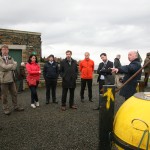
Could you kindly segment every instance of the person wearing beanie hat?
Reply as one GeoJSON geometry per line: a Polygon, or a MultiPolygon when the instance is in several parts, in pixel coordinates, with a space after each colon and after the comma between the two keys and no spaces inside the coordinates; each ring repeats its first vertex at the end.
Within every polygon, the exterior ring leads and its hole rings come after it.
{"type": "Polygon", "coordinates": [[[54,61],[54,55],[52,53],[48,58],[52,57],[54,61]]]}
{"type": "Polygon", "coordinates": [[[43,75],[45,80],[46,86],[46,104],[49,104],[50,100],[50,90],[52,94],[52,102],[57,104],[58,102],[56,100],[56,91],[57,81],[59,73],[58,65],[56,61],[55,63],[54,56],[52,53],[50,56],[49,54],[48,60],[49,61],[45,63],[43,70],[43,75]]]}

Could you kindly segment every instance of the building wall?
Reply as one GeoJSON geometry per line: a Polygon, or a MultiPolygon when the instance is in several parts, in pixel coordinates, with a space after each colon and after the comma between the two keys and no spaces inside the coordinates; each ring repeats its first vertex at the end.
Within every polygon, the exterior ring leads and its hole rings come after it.
{"type": "Polygon", "coordinates": [[[0,48],[3,44],[7,44],[9,47],[9,49],[22,49],[22,61],[26,62],[27,61],[30,54],[35,53],[37,56],[39,60],[41,56],[41,33],[33,32],[20,31],[16,30],[0,29],[0,48]]]}
{"type": "MultiPolygon", "coordinates": [[[[15,51],[15,53],[12,54],[15,55],[17,55],[18,58],[18,55],[19,52],[19,54],[22,62],[27,62],[30,55],[31,54],[33,53],[37,55],[38,60],[40,60],[41,56],[41,33],[34,32],[30,32],[14,30],[4,29],[0,29],[0,49],[2,45],[7,44],[9,48],[10,51],[15,51]],[[21,50],[22,53],[20,53],[20,50],[21,50]],[[18,53],[17,51],[18,50],[18,53]]],[[[14,60],[18,62],[18,69],[20,65],[20,57],[17,61],[16,59],[14,60]]],[[[26,80],[24,80],[24,88],[26,88],[26,80]]],[[[13,57],[15,56],[11,56],[13,57]]],[[[19,70],[18,71],[19,73],[19,70]]]]}

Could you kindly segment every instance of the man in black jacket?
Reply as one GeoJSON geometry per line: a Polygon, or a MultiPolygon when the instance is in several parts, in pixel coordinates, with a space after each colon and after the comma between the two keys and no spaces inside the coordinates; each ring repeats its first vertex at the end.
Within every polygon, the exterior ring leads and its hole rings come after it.
{"type": "Polygon", "coordinates": [[[70,108],[74,109],[78,109],[77,108],[74,104],[74,92],[76,85],[76,81],[78,73],[77,62],[73,59],[71,58],[72,52],[73,51],[67,50],[66,53],[66,57],[60,64],[60,75],[62,78],[62,110],[65,111],[66,109],[66,101],[68,89],[70,90],[69,104],[70,108]]]}
{"type": "Polygon", "coordinates": [[[102,94],[102,91],[103,85],[113,85],[114,83],[114,77],[111,72],[111,68],[113,67],[113,62],[109,61],[107,58],[107,57],[106,53],[102,53],[100,56],[100,58],[101,58],[103,62],[100,63],[97,71],[97,74],[99,74],[97,81],[99,82],[99,86],[100,94],[102,94]]]}
{"type": "MultiPolygon", "coordinates": [[[[111,72],[111,67],[113,67],[113,62],[109,61],[107,58],[107,57],[106,53],[102,53],[101,55],[100,53],[100,57],[102,61],[99,65],[98,67],[97,74],[99,74],[97,81],[98,83],[99,81],[99,94],[103,94],[103,90],[101,89],[103,89],[103,85],[113,85],[114,83],[114,77],[111,72]]],[[[95,107],[94,110],[99,110],[99,105],[96,109],[95,107]]]]}
{"type": "Polygon", "coordinates": [[[57,81],[59,73],[58,65],[57,62],[54,61],[54,55],[51,54],[48,58],[48,62],[46,63],[45,64],[43,70],[43,75],[45,80],[46,86],[46,104],[49,104],[50,98],[50,88],[52,92],[52,99],[53,103],[57,103],[55,104],[59,103],[56,101],[56,91],[57,81]]]}

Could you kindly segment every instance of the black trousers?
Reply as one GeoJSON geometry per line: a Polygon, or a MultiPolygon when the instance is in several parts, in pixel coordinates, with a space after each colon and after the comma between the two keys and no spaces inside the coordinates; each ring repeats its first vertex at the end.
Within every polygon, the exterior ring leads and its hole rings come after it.
{"type": "Polygon", "coordinates": [[[105,85],[105,80],[103,80],[99,79],[99,94],[103,94],[102,89],[103,89],[103,85],[105,85]]]}
{"type": "Polygon", "coordinates": [[[74,104],[74,92],[75,88],[67,88],[62,88],[62,106],[66,106],[66,101],[68,90],[69,89],[70,93],[69,101],[69,105],[71,108],[74,104]]]}
{"type": "Polygon", "coordinates": [[[19,92],[23,91],[23,79],[22,77],[19,81],[18,89],[18,93],[19,92]]]}
{"type": "Polygon", "coordinates": [[[145,76],[144,80],[145,88],[148,84],[148,80],[150,75],[148,72],[145,72],[145,76]]]}
{"type": "Polygon", "coordinates": [[[81,99],[84,99],[84,91],[86,86],[86,82],[88,86],[88,94],[89,100],[92,99],[92,79],[82,79],[81,77],[81,89],[80,93],[81,99]]]}
{"type": "Polygon", "coordinates": [[[57,79],[46,79],[46,100],[49,101],[50,99],[50,90],[52,94],[52,101],[55,102],[56,100],[56,89],[57,83],[57,79]]]}
{"type": "Polygon", "coordinates": [[[38,102],[38,97],[37,92],[38,82],[36,86],[29,86],[31,93],[31,104],[35,104],[33,103],[38,102]]]}

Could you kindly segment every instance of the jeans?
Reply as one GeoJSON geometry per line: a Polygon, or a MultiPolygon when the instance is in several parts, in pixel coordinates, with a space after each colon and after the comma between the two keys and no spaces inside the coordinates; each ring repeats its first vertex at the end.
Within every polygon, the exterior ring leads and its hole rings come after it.
{"type": "Polygon", "coordinates": [[[35,102],[39,102],[38,101],[37,88],[38,84],[35,86],[29,86],[31,93],[31,104],[34,104],[35,102]]]}

